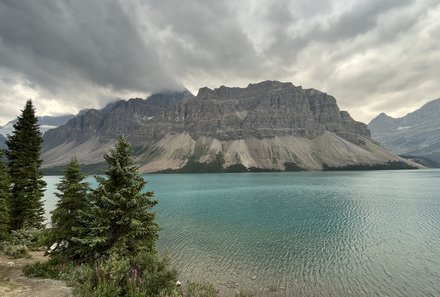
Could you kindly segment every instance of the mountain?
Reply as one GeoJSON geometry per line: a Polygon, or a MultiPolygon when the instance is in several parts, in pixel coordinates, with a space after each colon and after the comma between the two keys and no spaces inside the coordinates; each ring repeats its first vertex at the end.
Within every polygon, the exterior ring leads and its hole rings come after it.
{"type": "Polygon", "coordinates": [[[370,122],[368,126],[371,131],[373,138],[386,148],[398,154],[403,155],[418,156],[428,158],[440,164],[440,99],[430,101],[419,109],[400,118],[393,118],[383,113],[379,115],[370,122]]]}
{"type": "MultiPolygon", "coordinates": [[[[71,114],[66,114],[68,115],[54,116],[44,116],[38,117],[38,124],[39,122],[41,132],[44,133],[49,130],[57,127],[62,125],[66,123],[71,119],[75,117],[75,115],[71,114]]],[[[4,126],[0,126],[0,134],[5,137],[9,134],[11,134],[13,130],[13,126],[17,121],[17,119],[15,119],[10,121],[6,124],[4,126]]],[[[1,139],[0,142],[1,144],[1,139]]]]}
{"type": "Polygon", "coordinates": [[[118,102],[106,110],[92,110],[72,119],[66,124],[47,132],[44,136],[43,158],[45,167],[61,166],[67,162],[70,155],[75,155],[84,164],[98,164],[103,162],[102,154],[111,148],[120,134],[124,134],[134,146],[135,160],[143,173],[165,170],[198,171],[245,170],[294,170],[303,169],[314,170],[351,165],[390,164],[386,162],[404,162],[401,164],[414,164],[396,156],[372,142],[366,124],[354,121],[346,111],[340,111],[334,97],[313,89],[303,89],[292,84],[273,81],[266,81],[256,84],[251,84],[246,88],[231,88],[223,86],[217,89],[201,88],[196,96],[186,92],[154,94],[145,100],[137,98],[118,102]]]}
{"type": "MultiPolygon", "coordinates": [[[[134,98],[127,101],[123,100],[109,104],[101,110],[91,109],[68,121],[66,124],[45,133],[43,137],[44,141],[42,146],[44,163],[43,166],[50,167],[62,165],[66,164],[70,157],[68,157],[74,155],[84,164],[89,164],[98,163],[103,161],[103,154],[109,150],[113,145],[118,137],[122,134],[129,138],[134,145],[136,150],[140,150],[152,143],[153,139],[159,139],[159,136],[154,136],[161,131],[152,132],[145,129],[153,120],[156,115],[176,105],[182,104],[194,96],[188,91],[181,92],[165,92],[150,96],[147,100],[139,98],[134,98]]],[[[158,129],[167,129],[167,123],[162,126],[158,124],[154,126],[158,129]]]]}

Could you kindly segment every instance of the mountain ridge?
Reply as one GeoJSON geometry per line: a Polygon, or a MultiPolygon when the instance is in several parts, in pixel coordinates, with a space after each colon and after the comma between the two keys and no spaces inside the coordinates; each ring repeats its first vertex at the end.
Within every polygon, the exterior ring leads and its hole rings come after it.
{"type": "Polygon", "coordinates": [[[265,81],[242,88],[221,86],[215,89],[201,88],[196,97],[187,91],[182,92],[155,94],[145,100],[138,98],[116,103],[108,113],[91,109],[83,115],[70,120],[67,124],[49,131],[44,136],[43,153],[44,167],[59,166],[66,162],[66,155],[75,154],[79,160],[86,164],[102,162],[102,154],[115,142],[118,135],[124,134],[134,146],[136,163],[140,166],[142,172],[160,171],[168,169],[175,170],[191,164],[209,164],[221,157],[225,168],[234,165],[271,170],[285,170],[288,163],[307,170],[320,170],[327,166],[339,166],[359,164],[372,164],[396,161],[413,164],[381,148],[371,141],[370,132],[365,124],[352,119],[348,112],[339,110],[335,98],[327,94],[314,89],[304,89],[300,86],[276,81],[265,81]]]}
{"type": "Polygon", "coordinates": [[[372,120],[368,125],[374,139],[380,143],[386,148],[400,155],[409,155],[425,157],[440,163],[440,98],[428,102],[418,109],[402,117],[394,118],[382,113],[372,120]]]}

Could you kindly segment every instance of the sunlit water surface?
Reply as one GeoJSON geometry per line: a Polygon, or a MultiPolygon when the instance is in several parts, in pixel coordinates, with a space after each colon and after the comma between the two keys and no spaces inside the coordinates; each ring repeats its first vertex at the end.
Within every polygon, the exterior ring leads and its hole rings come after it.
{"type": "MultiPolygon", "coordinates": [[[[226,294],[232,294],[238,289],[255,295],[302,296],[440,296],[440,170],[420,170],[412,171],[305,172],[295,173],[203,174],[165,175],[144,175],[148,182],[147,189],[154,191],[159,204],[155,209],[162,230],[158,244],[160,251],[169,255],[182,280],[188,279],[212,282],[226,294]]],[[[52,210],[57,200],[53,193],[59,177],[47,177],[48,185],[45,197],[47,211],[52,210]]]]}

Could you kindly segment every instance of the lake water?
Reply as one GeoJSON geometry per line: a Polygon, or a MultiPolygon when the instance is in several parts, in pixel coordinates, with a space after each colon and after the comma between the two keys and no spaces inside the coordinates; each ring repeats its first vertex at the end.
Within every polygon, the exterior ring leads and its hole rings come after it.
{"type": "MultiPolygon", "coordinates": [[[[156,209],[158,220],[162,228],[158,245],[160,250],[167,253],[176,269],[180,272],[180,278],[211,282],[228,294],[234,293],[238,288],[259,296],[440,296],[440,170],[425,170],[405,171],[318,172],[160,175],[145,175],[148,190],[155,191],[159,205],[156,209]]],[[[59,177],[44,177],[48,184],[46,195],[46,211],[52,210],[55,202],[54,189],[59,177]]]]}

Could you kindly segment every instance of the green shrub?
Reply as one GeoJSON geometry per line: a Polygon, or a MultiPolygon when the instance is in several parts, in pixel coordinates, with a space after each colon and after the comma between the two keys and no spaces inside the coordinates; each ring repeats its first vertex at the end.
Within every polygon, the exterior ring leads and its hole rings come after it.
{"type": "Polygon", "coordinates": [[[12,231],[10,237],[8,241],[11,245],[21,246],[27,246],[28,250],[33,251],[38,250],[42,246],[43,240],[45,233],[44,229],[30,228],[22,228],[24,229],[16,230],[12,231]]]}
{"type": "Polygon", "coordinates": [[[131,270],[129,273],[129,291],[131,292],[130,296],[155,296],[164,290],[170,290],[174,288],[176,280],[177,274],[175,270],[171,269],[167,258],[160,260],[155,254],[141,253],[131,261],[131,270]]]}
{"type": "Polygon", "coordinates": [[[35,228],[23,228],[25,229],[16,230],[12,231],[7,241],[3,242],[0,247],[1,250],[7,255],[14,258],[18,258],[29,257],[29,251],[34,251],[39,249],[42,245],[44,234],[44,230],[35,228]]]}
{"type": "Polygon", "coordinates": [[[128,296],[132,297],[149,296],[161,296],[160,292],[170,292],[174,289],[176,277],[176,272],[168,268],[169,266],[166,260],[159,260],[155,254],[141,253],[132,259],[115,255],[111,255],[109,259],[98,261],[94,266],[90,265],[79,265],[68,273],[64,277],[74,289],[75,293],[80,296],[101,297],[105,297],[128,296]]]}
{"type": "Polygon", "coordinates": [[[63,276],[74,289],[74,291],[78,296],[103,297],[123,296],[122,288],[123,290],[123,280],[127,278],[127,274],[129,269],[129,265],[128,261],[111,256],[110,260],[97,262],[95,266],[86,264],[82,264],[74,268],[64,275],[63,276]]]}
{"type": "Polygon", "coordinates": [[[23,269],[24,275],[31,277],[46,278],[57,279],[61,279],[63,274],[69,273],[70,269],[72,269],[72,264],[59,263],[55,260],[51,259],[46,262],[39,262],[32,264],[26,265],[23,269]]]}
{"type": "Polygon", "coordinates": [[[29,250],[27,246],[26,245],[16,244],[11,244],[10,242],[6,242],[2,245],[2,249],[5,254],[16,259],[19,258],[29,257],[29,250]]]}
{"type": "Polygon", "coordinates": [[[102,275],[100,270],[98,269],[95,270],[92,266],[85,264],[81,264],[62,276],[74,290],[75,296],[87,296],[94,297],[92,296],[107,297],[118,296],[121,294],[120,289],[117,285],[117,280],[113,280],[107,279],[102,275]]]}

